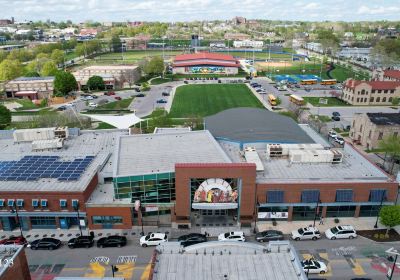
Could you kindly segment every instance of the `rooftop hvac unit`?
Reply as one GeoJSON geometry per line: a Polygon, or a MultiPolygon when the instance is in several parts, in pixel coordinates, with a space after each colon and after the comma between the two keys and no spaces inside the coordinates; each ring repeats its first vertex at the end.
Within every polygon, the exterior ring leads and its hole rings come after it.
{"type": "Polygon", "coordinates": [[[256,171],[264,171],[264,166],[255,148],[253,147],[246,147],[244,152],[244,156],[246,160],[246,162],[251,163],[255,163],[256,165],[256,171]]]}
{"type": "Polygon", "coordinates": [[[41,140],[33,141],[32,144],[32,150],[35,151],[40,150],[44,150],[59,149],[63,147],[63,139],[52,139],[50,140],[41,140]]]}
{"type": "Polygon", "coordinates": [[[289,153],[290,162],[293,163],[332,163],[333,161],[334,154],[332,151],[328,150],[291,150],[289,153]]]}
{"type": "Polygon", "coordinates": [[[283,148],[281,144],[268,144],[267,147],[266,152],[266,156],[269,157],[278,157],[283,156],[283,148]]]}
{"type": "Polygon", "coordinates": [[[55,128],[39,128],[37,129],[27,129],[15,130],[13,134],[14,142],[28,142],[40,140],[47,140],[54,139],[55,137],[55,128]]]}
{"type": "Polygon", "coordinates": [[[266,155],[267,157],[271,157],[288,156],[290,151],[293,150],[324,150],[324,147],[320,144],[267,144],[266,155]]]}
{"type": "Polygon", "coordinates": [[[68,127],[56,127],[54,133],[55,131],[55,138],[67,139],[69,136],[69,132],[68,127]]]}
{"type": "Polygon", "coordinates": [[[343,155],[340,151],[336,150],[331,150],[333,154],[333,158],[332,162],[333,164],[340,163],[343,161],[343,155]]]}

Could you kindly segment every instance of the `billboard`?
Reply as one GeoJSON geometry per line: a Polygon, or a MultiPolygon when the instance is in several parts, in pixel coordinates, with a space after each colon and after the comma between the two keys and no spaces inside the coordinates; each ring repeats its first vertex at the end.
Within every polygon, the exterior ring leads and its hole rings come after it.
{"type": "Polygon", "coordinates": [[[236,203],[238,198],[238,194],[237,190],[233,189],[229,183],[222,179],[216,178],[212,178],[206,180],[201,183],[199,187],[195,191],[193,199],[193,203],[236,203]]]}
{"type": "Polygon", "coordinates": [[[224,67],[212,66],[192,66],[194,67],[190,67],[190,72],[196,74],[206,74],[221,73],[225,73],[225,69],[224,67]]]}

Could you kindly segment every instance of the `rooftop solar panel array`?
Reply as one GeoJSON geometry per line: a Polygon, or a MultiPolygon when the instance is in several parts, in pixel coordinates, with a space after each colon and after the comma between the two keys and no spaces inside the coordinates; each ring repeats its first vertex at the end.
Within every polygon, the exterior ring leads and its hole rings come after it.
{"type": "Polygon", "coordinates": [[[77,181],[94,159],[94,156],[87,156],[83,158],[77,158],[72,161],[60,161],[60,156],[26,156],[18,161],[0,161],[0,181],[35,181],[44,178],[53,178],[59,181],[77,181]]]}

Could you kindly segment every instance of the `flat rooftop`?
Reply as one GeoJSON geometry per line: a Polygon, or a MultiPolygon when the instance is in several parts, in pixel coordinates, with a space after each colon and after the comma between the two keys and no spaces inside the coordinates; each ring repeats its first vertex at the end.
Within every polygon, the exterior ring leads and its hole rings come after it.
{"type": "Polygon", "coordinates": [[[149,174],[166,173],[175,171],[175,163],[230,163],[231,161],[210,133],[209,131],[204,130],[202,131],[182,132],[162,134],[147,134],[139,135],[121,136],[118,141],[116,155],[116,164],[114,167],[113,177],[130,176],[149,174]]]}
{"type": "MultiPolygon", "coordinates": [[[[54,178],[45,178],[29,181],[0,181],[0,191],[40,191],[47,192],[58,191],[69,192],[84,191],[95,174],[103,169],[107,169],[108,165],[112,165],[112,154],[115,150],[115,145],[119,136],[128,134],[124,131],[114,130],[105,130],[103,131],[81,131],[80,136],[70,136],[64,143],[64,147],[58,150],[42,151],[37,152],[32,150],[32,142],[14,143],[13,138],[0,137],[0,161],[18,161],[26,156],[58,156],[60,161],[70,161],[87,156],[94,156],[93,160],[87,167],[77,181],[60,181],[54,178]]],[[[12,137],[12,133],[8,134],[12,137]]]]}
{"type": "MultiPolygon", "coordinates": [[[[343,162],[335,164],[327,163],[291,163],[287,157],[272,158],[267,159],[265,155],[266,149],[257,149],[259,156],[264,167],[264,171],[257,171],[257,183],[275,183],[286,182],[290,183],[315,182],[313,183],[322,182],[387,182],[390,178],[381,170],[376,166],[370,162],[360,154],[350,145],[346,144],[343,149],[339,149],[343,154],[343,162]]],[[[229,156],[233,162],[245,162],[245,158],[240,155],[240,149],[238,145],[232,144],[225,142],[220,142],[221,146],[229,156]]]]}
{"type": "Polygon", "coordinates": [[[314,143],[313,139],[303,130],[299,126],[293,119],[265,109],[253,108],[232,108],[221,112],[211,116],[205,117],[205,127],[218,139],[223,139],[235,142],[248,143],[256,142],[277,143],[293,143],[297,144],[314,143]]]}
{"type": "Polygon", "coordinates": [[[212,241],[181,248],[168,243],[178,243],[176,242],[167,242],[157,247],[159,252],[153,275],[153,280],[174,280],[189,279],[193,280],[214,279],[222,279],[237,280],[241,279],[258,280],[303,280],[307,279],[301,268],[301,264],[295,251],[288,241],[278,242],[271,242],[266,246],[244,242],[231,242],[212,241]]]}

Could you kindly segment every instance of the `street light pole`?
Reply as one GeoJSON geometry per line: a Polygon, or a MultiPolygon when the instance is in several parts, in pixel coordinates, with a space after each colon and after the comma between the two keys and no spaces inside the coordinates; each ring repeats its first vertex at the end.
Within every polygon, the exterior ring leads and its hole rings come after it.
{"type": "Polygon", "coordinates": [[[385,191],[382,191],[381,199],[380,204],[379,210],[377,214],[376,222],[374,226],[375,229],[378,228],[379,213],[382,207],[384,198],[385,196],[385,191]]]}
{"type": "Polygon", "coordinates": [[[11,212],[14,213],[15,211],[17,221],[20,231],[20,233],[21,237],[25,237],[23,235],[22,227],[19,216],[17,207],[14,205],[12,208],[11,212]]]}
{"type": "Polygon", "coordinates": [[[318,198],[315,211],[314,219],[313,223],[313,227],[315,227],[316,220],[317,216],[318,209],[320,201],[320,194],[318,194],[318,198]]]}
{"type": "Polygon", "coordinates": [[[82,234],[82,230],[80,222],[80,218],[79,207],[79,203],[78,201],[76,207],[75,205],[75,209],[77,212],[78,223],[80,234],[80,236],[84,235],[82,234]]]}

